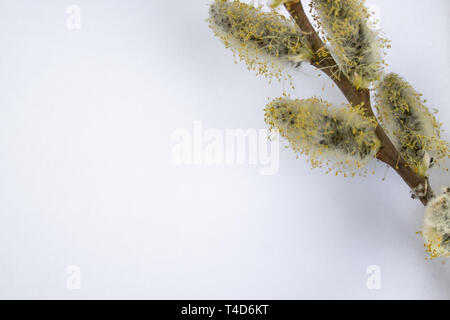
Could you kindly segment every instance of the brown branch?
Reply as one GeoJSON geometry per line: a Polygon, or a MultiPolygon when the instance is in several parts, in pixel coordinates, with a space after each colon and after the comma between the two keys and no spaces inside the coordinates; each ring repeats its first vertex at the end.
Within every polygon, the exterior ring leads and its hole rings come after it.
{"type": "MultiPolygon", "coordinates": [[[[341,91],[349,102],[354,106],[363,104],[367,115],[376,118],[371,105],[371,98],[369,89],[365,89],[357,90],[345,76],[339,76],[341,72],[336,62],[327,51],[323,42],[311,23],[305,12],[300,0],[294,0],[285,4],[286,8],[302,31],[312,50],[316,53],[314,57],[311,61],[312,65],[318,68],[326,74],[336,85],[341,91]],[[318,52],[327,53],[326,59],[323,58],[323,53],[319,58],[318,52]]],[[[416,190],[421,186],[425,188],[424,193],[418,197],[425,206],[433,195],[432,189],[429,185],[427,177],[422,177],[416,174],[412,168],[403,160],[391,141],[379,123],[376,129],[376,133],[382,144],[381,148],[377,155],[377,159],[389,165],[396,171],[412,190],[416,190]]]]}

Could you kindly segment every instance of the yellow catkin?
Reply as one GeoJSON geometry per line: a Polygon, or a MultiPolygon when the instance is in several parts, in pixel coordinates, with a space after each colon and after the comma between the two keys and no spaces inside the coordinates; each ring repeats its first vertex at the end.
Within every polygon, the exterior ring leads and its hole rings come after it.
{"type": "Polygon", "coordinates": [[[439,162],[449,155],[448,144],[444,140],[440,139],[440,129],[441,125],[424,104],[420,95],[411,85],[398,75],[393,72],[383,77],[382,81],[378,85],[376,97],[376,107],[380,121],[403,158],[419,175],[425,176],[430,166],[439,162]]]}
{"type": "Polygon", "coordinates": [[[384,65],[383,56],[383,49],[389,46],[387,40],[381,37],[379,33],[374,31],[369,28],[368,23],[370,16],[368,9],[364,5],[364,0],[312,0],[311,6],[315,11],[314,17],[325,36],[330,46],[330,49],[344,75],[349,78],[356,88],[368,88],[372,82],[379,80],[384,65]]]}
{"type": "MultiPolygon", "coordinates": [[[[381,144],[375,133],[376,123],[374,119],[366,117],[361,107],[354,107],[338,108],[318,98],[314,98],[303,100],[294,100],[283,98],[278,98],[269,103],[265,110],[265,119],[270,128],[278,130],[282,136],[288,140],[292,149],[300,154],[307,155],[313,168],[322,167],[324,163],[328,166],[333,162],[337,174],[349,170],[351,176],[355,176],[353,171],[363,167],[369,160],[374,158],[379,149],[381,144]]],[[[333,170],[330,167],[327,173],[333,170]]]]}
{"type": "Polygon", "coordinates": [[[213,31],[224,43],[226,47],[231,49],[237,58],[246,63],[249,69],[270,79],[275,78],[279,80],[290,80],[291,76],[287,72],[287,66],[299,66],[302,62],[310,60],[313,56],[313,52],[305,43],[303,34],[294,22],[275,12],[264,12],[259,8],[237,1],[215,0],[210,7],[208,20],[213,31]]]}
{"type": "Polygon", "coordinates": [[[450,257],[450,195],[449,197],[450,188],[443,188],[442,194],[430,201],[426,208],[426,209],[423,227],[421,234],[424,238],[425,242],[424,246],[429,255],[429,259],[433,259],[439,257],[450,257]]]}

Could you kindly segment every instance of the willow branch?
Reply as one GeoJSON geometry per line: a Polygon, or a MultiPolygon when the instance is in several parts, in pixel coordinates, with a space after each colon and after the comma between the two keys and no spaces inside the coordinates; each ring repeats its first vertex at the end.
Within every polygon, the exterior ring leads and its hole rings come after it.
{"type": "MultiPolygon", "coordinates": [[[[316,53],[310,62],[314,66],[326,74],[336,85],[344,95],[351,105],[356,106],[362,104],[367,115],[376,118],[371,105],[371,97],[369,89],[356,89],[348,79],[344,76],[338,76],[342,73],[336,62],[328,52],[322,40],[312,25],[304,10],[300,0],[295,0],[285,4],[286,8],[302,31],[312,50],[316,53]],[[326,59],[322,58],[325,52],[327,56],[326,59]]],[[[425,206],[434,194],[429,184],[427,177],[422,177],[416,174],[414,170],[404,161],[383,129],[378,122],[376,133],[382,144],[380,150],[377,155],[377,159],[385,163],[394,169],[412,190],[416,190],[421,186],[425,188],[424,192],[417,197],[425,206]]]]}

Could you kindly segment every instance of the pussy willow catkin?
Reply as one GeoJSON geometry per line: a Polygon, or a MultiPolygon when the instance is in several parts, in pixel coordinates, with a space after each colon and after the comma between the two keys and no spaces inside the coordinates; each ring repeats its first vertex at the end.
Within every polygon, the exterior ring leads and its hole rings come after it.
{"type": "Polygon", "coordinates": [[[442,194],[434,199],[427,205],[426,209],[422,234],[424,238],[426,249],[430,255],[430,258],[442,257],[446,257],[450,256],[450,194],[449,196],[450,188],[444,188],[442,194]]]}
{"type": "Polygon", "coordinates": [[[271,102],[265,109],[265,119],[271,129],[277,129],[283,137],[287,139],[295,151],[308,156],[313,167],[321,167],[325,161],[329,167],[332,161],[338,168],[336,173],[341,172],[347,176],[346,169],[351,169],[350,174],[354,175],[354,169],[364,166],[369,160],[374,158],[380,147],[380,142],[375,133],[376,124],[374,120],[365,116],[361,107],[337,108],[318,98],[313,98],[305,100],[292,100],[284,98],[278,98],[271,102]]]}
{"type": "Polygon", "coordinates": [[[381,124],[383,125],[393,141],[397,149],[408,164],[421,176],[425,176],[431,164],[436,163],[443,158],[448,155],[448,143],[440,139],[440,128],[441,124],[437,122],[435,118],[424,104],[421,98],[421,94],[414,90],[412,86],[397,74],[392,73],[384,76],[378,87],[376,98],[377,102],[376,106],[381,124]]]}
{"type": "Polygon", "coordinates": [[[209,20],[210,26],[218,37],[230,48],[240,60],[245,61],[249,69],[270,78],[275,77],[279,79],[286,78],[284,68],[287,64],[296,65],[304,61],[310,60],[314,53],[305,45],[304,38],[299,28],[290,20],[275,12],[264,12],[259,8],[237,1],[216,0],[210,5],[209,20]]]}
{"type": "Polygon", "coordinates": [[[383,48],[388,45],[386,40],[380,37],[378,33],[370,29],[368,25],[370,14],[368,10],[364,5],[364,0],[312,0],[312,6],[315,10],[316,14],[315,18],[322,30],[325,34],[330,45],[330,49],[341,70],[348,77],[355,87],[360,88],[368,88],[372,82],[380,78],[380,74],[383,68],[383,48]]]}

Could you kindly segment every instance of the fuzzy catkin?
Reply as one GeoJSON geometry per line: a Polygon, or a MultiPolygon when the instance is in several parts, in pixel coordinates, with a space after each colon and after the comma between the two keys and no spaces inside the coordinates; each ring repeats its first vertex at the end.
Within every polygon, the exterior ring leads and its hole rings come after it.
{"type": "Polygon", "coordinates": [[[330,49],[340,68],[353,84],[357,88],[368,88],[372,82],[379,79],[383,68],[383,49],[387,44],[387,40],[383,39],[378,33],[370,29],[368,25],[368,20],[370,15],[362,0],[313,0],[311,4],[316,13],[315,19],[324,32],[330,45],[330,49]]]}
{"type": "Polygon", "coordinates": [[[249,69],[269,78],[275,77],[279,79],[286,78],[284,67],[288,65],[297,65],[312,58],[313,54],[312,50],[305,44],[304,37],[300,29],[290,20],[275,12],[264,12],[259,8],[238,1],[216,0],[210,5],[209,20],[210,26],[218,37],[225,43],[226,47],[230,47],[238,58],[246,63],[249,69]]]}
{"type": "Polygon", "coordinates": [[[320,167],[324,161],[332,161],[340,168],[337,173],[342,172],[346,169],[360,168],[376,155],[381,144],[375,133],[376,123],[374,119],[366,117],[361,107],[337,108],[318,98],[314,98],[303,100],[293,100],[285,98],[278,98],[271,102],[265,109],[265,120],[271,129],[277,129],[283,137],[287,139],[294,151],[308,156],[313,167],[320,167]]]}
{"type": "Polygon", "coordinates": [[[384,77],[378,86],[376,97],[377,102],[376,106],[379,116],[379,120],[386,130],[400,154],[409,165],[421,176],[425,176],[432,162],[437,163],[448,154],[448,146],[446,142],[440,139],[440,128],[441,124],[437,122],[434,116],[423,103],[421,96],[411,85],[398,75],[394,73],[390,73],[384,77]]]}
{"type": "Polygon", "coordinates": [[[429,254],[431,259],[439,257],[450,257],[450,194],[449,196],[450,188],[444,188],[442,194],[430,201],[426,208],[422,234],[424,238],[426,250],[429,254]]]}

